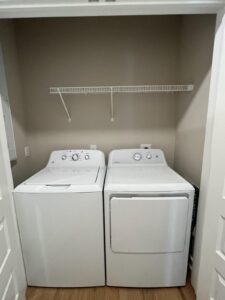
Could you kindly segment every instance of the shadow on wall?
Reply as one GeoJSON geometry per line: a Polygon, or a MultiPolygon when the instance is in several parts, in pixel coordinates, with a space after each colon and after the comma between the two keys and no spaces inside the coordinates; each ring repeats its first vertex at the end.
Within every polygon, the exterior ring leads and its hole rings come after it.
{"type": "Polygon", "coordinates": [[[179,95],[176,106],[177,110],[176,114],[177,118],[176,135],[176,140],[174,164],[176,170],[194,184],[199,187],[200,183],[204,145],[209,93],[211,70],[212,57],[215,31],[215,21],[216,19],[214,15],[208,16],[184,16],[182,21],[180,63],[180,77],[182,81],[186,81],[194,83],[195,87],[194,92],[187,94],[183,93],[179,95]]]}
{"type": "Polygon", "coordinates": [[[27,141],[25,126],[24,105],[21,84],[21,78],[18,63],[17,51],[15,41],[14,30],[12,21],[8,20],[0,20],[0,39],[3,52],[4,63],[6,74],[7,83],[9,99],[11,108],[13,124],[16,145],[17,157],[17,161],[12,162],[12,170],[15,186],[22,181],[28,176],[28,172],[27,161],[24,156],[24,146],[26,145],[27,141]]]}

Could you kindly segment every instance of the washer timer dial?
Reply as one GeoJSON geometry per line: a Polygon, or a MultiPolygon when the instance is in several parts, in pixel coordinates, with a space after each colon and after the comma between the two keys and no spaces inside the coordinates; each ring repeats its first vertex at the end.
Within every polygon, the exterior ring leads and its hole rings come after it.
{"type": "Polygon", "coordinates": [[[72,155],[72,160],[74,161],[78,161],[79,159],[79,155],[76,153],[72,155]]]}

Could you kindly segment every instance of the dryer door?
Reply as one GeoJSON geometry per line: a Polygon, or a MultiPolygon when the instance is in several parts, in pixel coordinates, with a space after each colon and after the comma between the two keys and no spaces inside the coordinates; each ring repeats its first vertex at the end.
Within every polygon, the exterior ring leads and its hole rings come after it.
{"type": "Polygon", "coordinates": [[[129,197],[131,198],[115,197],[111,198],[111,247],[112,251],[120,253],[162,253],[181,252],[184,250],[186,237],[189,203],[188,198],[183,196],[180,197],[174,196],[160,197],[129,197]]]}

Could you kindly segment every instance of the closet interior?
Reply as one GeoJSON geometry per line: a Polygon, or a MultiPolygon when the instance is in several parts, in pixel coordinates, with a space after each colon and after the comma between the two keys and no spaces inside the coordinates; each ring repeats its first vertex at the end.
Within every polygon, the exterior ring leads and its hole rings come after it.
{"type": "Polygon", "coordinates": [[[106,153],[115,148],[134,148],[143,143],[149,143],[154,148],[160,148],[164,150],[169,165],[194,184],[199,186],[200,180],[206,121],[215,24],[215,15],[187,15],[183,16],[152,16],[69,18],[1,20],[0,33],[16,147],[17,159],[12,161],[12,169],[15,186],[44,166],[51,151],[57,149],[88,147],[95,145],[106,153]],[[63,98],[73,121],[68,122],[59,95],[50,93],[50,87],[136,86],[137,85],[193,85],[193,91],[144,93],[113,93],[114,111],[114,122],[110,122],[110,93],[63,94],[63,98]]]}
{"type": "Polygon", "coordinates": [[[210,76],[215,29],[216,15],[173,15],[165,16],[84,17],[0,20],[0,37],[14,134],[9,132],[8,142],[12,145],[15,138],[16,157],[13,157],[11,162],[14,184],[16,186],[45,166],[51,151],[63,149],[76,149],[96,147],[107,154],[113,149],[130,148],[139,148],[141,144],[151,144],[152,148],[158,148],[164,151],[168,164],[196,187],[200,186],[210,81],[210,76]]]}

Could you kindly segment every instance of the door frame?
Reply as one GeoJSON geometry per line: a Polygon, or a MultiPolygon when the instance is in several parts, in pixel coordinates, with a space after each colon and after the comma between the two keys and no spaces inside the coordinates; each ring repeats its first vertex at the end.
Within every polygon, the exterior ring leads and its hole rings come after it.
{"type": "MultiPolygon", "coordinates": [[[[206,300],[210,290],[212,264],[206,263],[208,254],[211,253],[212,257],[215,249],[215,243],[211,243],[216,236],[217,224],[216,213],[212,213],[214,199],[210,191],[210,184],[211,180],[210,173],[214,162],[213,157],[213,138],[216,132],[216,122],[218,113],[218,109],[222,104],[222,98],[220,92],[220,87],[221,81],[218,80],[222,70],[220,62],[225,52],[225,42],[223,28],[223,18],[225,11],[225,0],[159,0],[140,1],[135,3],[128,0],[125,4],[120,2],[114,3],[106,3],[102,0],[97,3],[74,4],[74,1],[69,2],[63,1],[49,0],[44,5],[42,0],[32,0],[28,5],[26,0],[2,0],[0,6],[0,19],[13,18],[55,17],[76,16],[97,16],[120,15],[156,15],[160,14],[164,15],[179,14],[217,14],[217,18],[211,77],[208,112],[206,127],[206,133],[200,191],[200,195],[198,219],[192,277],[192,283],[195,289],[197,296],[197,300],[206,300]],[[208,234],[210,228],[210,237],[208,234]]],[[[12,181],[10,166],[5,134],[4,130],[0,127],[0,139],[4,145],[5,149],[5,156],[7,167],[7,176],[10,182],[12,181]]],[[[0,125],[2,122],[0,112],[0,125]]]]}

